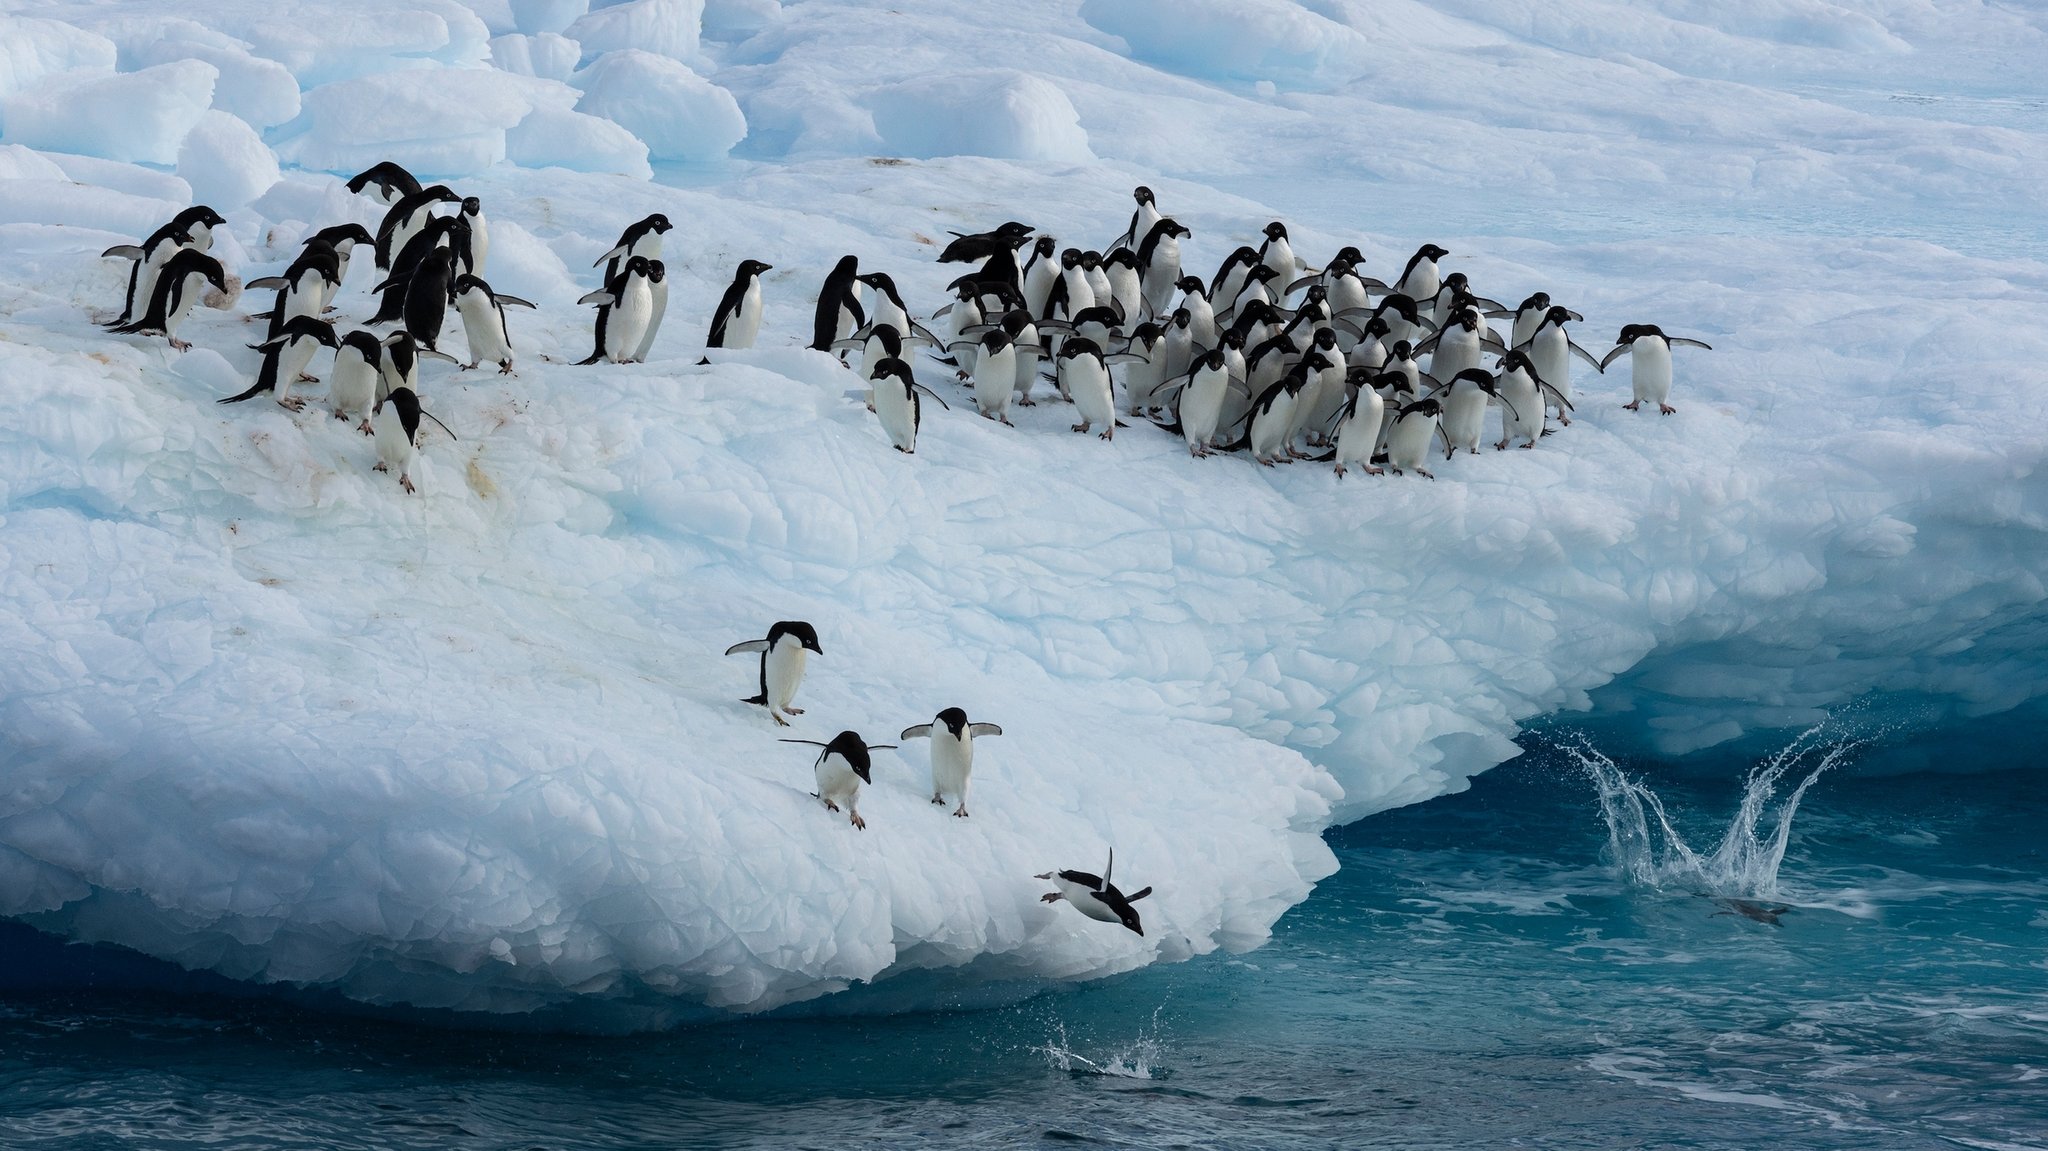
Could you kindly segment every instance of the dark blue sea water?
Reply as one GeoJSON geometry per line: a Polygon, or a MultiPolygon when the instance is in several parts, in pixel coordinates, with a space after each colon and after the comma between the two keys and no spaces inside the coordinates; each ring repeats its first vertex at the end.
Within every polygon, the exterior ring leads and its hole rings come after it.
{"type": "MultiPolygon", "coordinates": [[[[756,1020],[653,1036],[603,1038],[476,1033],[347,1018],[276,1000],[60,987],[0,994],[0,1145],[9,1148],[616,1148],[1083,1145],[1137,1147],[2048,1147],[2048,772],[1871,778],[1816,737],[1773,762],[1745,796],[1746,763],[1709,771],[1613,764],[1568,736],[1479,778],[1470,791],[1331,832],[1343,868],[1282,921],[1268,947],[1048,993],[1004,1009],[849,1018],[756,1020]],[[1785,801],[1824,763],[1783,830],[1785,801]]],[[[51,959],[19,928],[0,938],[0,957],[51,959]]]]}

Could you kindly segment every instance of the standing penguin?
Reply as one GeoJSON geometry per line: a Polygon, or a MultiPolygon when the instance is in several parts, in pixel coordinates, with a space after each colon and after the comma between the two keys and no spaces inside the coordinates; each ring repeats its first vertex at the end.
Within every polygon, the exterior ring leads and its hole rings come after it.
{"type": "Polygon", "coordinates": [[[289,321],[278,335],[251,348],[265,352],[254,386],[237,395],[217,400],[220,405],[243,402],[265,392],[271,392],[279,405],[293,411],[301,410],[307,401],[291,395],[291,385],[302,379],[316,383],[313,377],[301,374],[319,347],[339,348],[332,324],[313,316],[298,316],[289,321]]]}
{"type": "Polygon", "coordinates": [[[1476,454],[1481,440],[1489,401],[1500,398],[1494,375],[1481,367],[1462,370],[1444,384],[1444,395],[1441,419],[1441,429],[1446,445],[1446,459],[1450,458],[1458,448],[1464,448],[1470,454],[1476,454]]]}
{"type": "MultiPolygon", "coordinates": [[[[1501,440],[1496,443],[1497,450],[1504,450],[1516,439],[1524,439],[1523,448],[1533,448],[1541,437],[1550,433],[1544,428],[1544,416],[1553,392],[1536,372],[1527,354],[1521,351],[1509,351],[1498,365],[1498,390],[1504,408],[1501,440]]],[[[1568,401],[1561,401],[1568,408],[1568,401]]]]}
{"type": "Polygon", "coordinates": [[[738,265],[733,282],[728,287],[717,305],[707,339],[707,348],[751,349],[758,335],[763,313],[763,299],[760,275],[773,267],[755,259],[745,259],[738,265]]]}
{"type": "Polygon", "coordinates": [[[822,286],[815,311],[813,339],[809,346],[815,350],[829,352],[833,344],[865,324],[865,314],[855,294],[858,275],[858,258],[850,254],[841,258],[822,286]]]}
{"type": "Polygon", "coordinates": [[[372,410],[378,460],[372,470],[387,473],[396,467],[402,488],[409,494],[417,492],[408,472],[415,452],[421,413],[418,397],[410,388],[400,387],[395,389],[372,410]]]}
{"type": "Polygon", "coordinates": [[[335,418],[345,421],[360,413],[361,421],[357,429],[367,436],[375,433],[369,414],[377,398],[383,347],[374,333],[357,329],[341,340],[335,354],[335,364],[329,378],[329,402],[335,418]]]}
{"type": "Polygon", "coordinates": [[[1134,188],[1132,195],[1136,205],[1126,231],[1112,243],[1111,248],[1140,244],[1162,217],[1156,205],[1155,195],[1149,187],[1141,185],[1134,188]]]}
{"type": "Polygon", "coordinates": [[[1058,242],[1051,236],[1039,236],[1035,242],[1033,253],[1028,262],[1021,270],[1023,305],[1034,319],[1045,317],[1048,297],[1061,274],[1061,267],[1056,252],[1058,242]]]}
{"type": "Polygon", "coordinates": [[[1433,441],[1440,429],[1439,420],[1442,410],[1440,402],[1434,398],[1423,398],[1401,408],[1388,428],[1385,439],[1387,466],[1398,475],[1411,471],[1433,480],[1434,476],[1424,467],[1433,441]]]}
{"type": "Polygon", "coordinates": [[[379,401],[400,388],[411,391],[417,396],[421,389],[418,373],[420,359],[427,356],[453,362],[453,358],[437,351],[421,349],[409,332],[399,331],[382,340],[383,350],[380,361],[379,401]]]}
{"type": "MultiPolygon", "coordinates": [[[[1550,305],[1524,341],[1516,346],[1527,353],[1537,375],[1549,387],[1552,394],[1547,401],[1557,411],[1560,424],[1569,427],[1571,403],[1570,360],[1574,354],[1599,371],[1602,363],[1570,338],[1563,325],[1569,321],[1580,319],[1577,313],[1561,306],[1550,305]]],[[[1518,316],[1517,327],[1522,323],[1518,316]]]]}
{"type": "MultiPolygon", "coordinates": [[[[1101,425],[1100,439],[1111,440],[1117,425],[1112,383],[1108,369],[1110,360],[1125,361],[1125,356],[1105,357],[1101,347],[1093,339],[1077,336],[1064,341],[1056,357],[1060,389],[1072,399],[1081,422],[1071,427],[1074,433],[1087,433],[1096,423],[1101,425]]],[[[1138,360],[1142,357],[1130,356],[1128,360],[1138,360]]]]}
{"type": "Polygon", "coordinates": [[[1178,381],[1168,384],[1160,396],[1177,399],[1175,422],[1162,427],[1183,436],[1193,457],[1205,457],[1211,454],[1211,445],[1217,433],[1226,394],[1233,380],[1223,348],[1209,349],[1195,358],[1189,372],[1178,381]]]}
{"type": "Polygon", "coordinates": [[[409,194],[394,204],[381,222],[376,237],[376,267],[394,271],[394,260],[431,217],[433,208],[440,203],[460,203],[460,198],[447,186],[438,184],[409,194]]]}
{"type": "Polygon", "coordinates": [[[978,341],[960,341],[948,346],[959,357],[974,356],[971,376],[974,386],[973,392],[978,411],[983,417],[1010,424],[1007,412],[1018,383],[1017,350],[1007,331],[999,326],[982,331],[978,341]]]}
{"type": "Polygon", "coordinates": [[[1243,437],[1228,449],[1233,451],[1249,447],[1255,462],[1262,466],[1271,467],[1288,455],[1288,440],[1293,428],[1293,417],[1301,391],[1305,384],[1306,374],[1297,366],[1279,382],[1266,389],[1254,402],[1247,415],[1248,423],[1243,437]]]}
{"type": "Polygon", "coordinates": [[[993,723],[969,723],[966,712],[957,706],[940,711],[933,722],[906,728],[898,739],[930,738],[934,805],[944,805],[944,794],[950,793],[958,796],[958,804],[952,815],[961,818],[968,818],[967,795],[972,769],[975,738],[1002,735],[1002,729],[993,723]]]}
{"type": "MultiPolygon", "coordinates": [[[[1358,465],[1367,475],[1381,475],[1383,470],[1371,463],[1379,442],[1384,413],[1384,401],[1368,380],[1360,379],[1345,405],[1339,412],[1335,448],[1331,458],[1335,460],[1335,475],[1341,479],[1350,465],[1358,465]]],[[[1352,369],[1352,375],[1364,376],[1364,369],[1352,369]]]]}
{"type": "Polygon", "coordinates": [[[666,277],[665,262],[650,258],[646,277],[649,295],[648,314],[640,336],[629,357],[631,362],[644,363],[651,350],[652,344],[664,318],[670,290],[666,277]]]}
{"type": "Polygon", "coordinates": [[[1132,904],[1147,897],[1153,890],[1149,886],[1127,896],[1111,883],[1114,855],[1111,849],[1105,870],[1101,877],[1075,870],[1064,870],[1039,874],[1036,878],[1053,881],[1058,890],[1041,896],[1041,902],[1054,903],[1064,899],[1089,918],[1106,923],[1118,923],[1141,936],[1145,935],[1139,917],[1132,904]]]}
{"type": "Polygon", "coordinates": [[[874,410],[895,447],[904,454],[914,454],[917,435],[921,421],[921,406],[918,391],[923,390],[944,407],[949,407],[942,399],[915,381],[908,363],[900,358],[884,358],[876,364],[870,377],[873,384],[874,410]]]}
{"type": "Polygon", "coordinates": [[[654,262],[636,255],[628,258],[617,275],[603,289],[584,295],[577,303],[599,305],[592,354],[577,363],[586,365],[605,360],[614,363],[627,363],[637,349],[652,308],[651,274],[654,262]]]}
{"type": "MultiPolygon", "coordinates": [[[[661,257],[663,237],[673,227],[665,214],[655,212],[627,227],[621,234],[617,244],[593,262],[592,266],[605,265],[603,282],[607,290],[617,282],[626,265],[634,257],[641,257],[651,263],[661,257]]],[[[611,303],[599,304],[596,328],[600,334],[594,356],[603,359],[603,334],[609,326],[611,303]]],[[[649,306],[652,310],[652,290],[650,286],[649,306]]],[[[637,342],[628,352],[638,352],[637,342]]]]}
{"type": "Polygon", "coordinates": [[[1219,268],[1209,285],[1208,298],[1226,313],[1241,290],[1250,271],[1261,263],[1258,251],[1248,246],[1240,246],[1228,256],[1219,268]]]}
{"type": "Polygon", "coordinates": [[[447,248],[437,248],[427,254],[414,269],[406,284],[403,314],[405,328],[425,349],[436,350],[454,291],[453,284],[457,277],[455,253],[447,248]]]}
{"type": "Polygon", "coordinates": [[[470,361],[461,367],[472,370],[485,361],[497,363],[501,374],[513,374],[513,356],[504,309],[508,305],[533,309],[535,305],[521,298],[495,293],[487,282],[474,274],[466,274],[456,279],[453,289],[457,310],[461,317],[470,354],[470,361]]]}
{"type": "Polygon", "coordinates": [[[340,271],[338,253],[330,243],[310,239],[304,249],[282,275],[251,280],[243,286],[248,290],[264,290],[275,289],[278,293],[271,309],[257,316],[268,320],[266,338],[273,338],[280,334],[289,320],[302,316],[320,317],[339,284],[340,271]]]}
{"type": "Polygon", "coordinates": [[[479,276],[483,274],[489,247],[488,221],[482,212],[480,198],[472,196],[462,199],[459,214],[468,226],[469,236],[468,273],[479,276]]]}
{"type": "Polygon", "coordinates": [[[226,293],[225,271],[218,260],[196,249],[184,248],[179,250],[165,262],[155,279],[150,297],[142,314],[128,322],[114,327],[114,331],[126,334],[158,332],[164,335],[172,348],[182,351],[190,347],[189,343],[178,339],[175,333],[209,284],[220,293],[226,293]]]}
{"type": "Polygon", "coordinates": [[[1175,287],[1182,278],[1180,239],[1192,235],[1191,230],[1166,217],[1159,221],[1141,238],[1136,249],[1136,261],[1140,273],[1142,294],[1148,315],[1155,317],[1168,315],[1175,287]]]}
{"type": "Polygon", "coordinates": [[[814,764],[814,775],[819,790],[816,794],[830,811],[838,812],[843,801],[853,828],[864,830],[866,825],[857,810],[857,798],[862,783],[872,783],[870,753],[875,750],[894,749],[896,745],[867,745],[858,733],[847,729],[827,743],[809,740],[785,739],[781,742],[805,744],[823,749],[814,764]]]}
{"type": "MultiPolygon", "coordinates": [[[[306,240],[308,249],[316,243],[324,243],[333,250],[336,256],[335,286],[337,290],[345,280],[353,250],[358,244],[374,247],[374,238],[361,224],[349,223],[322,229],[306,240]]],[[[334,294],[330,290],[329,297],[330,302],[334,294]]]]}
{"type": "Polygon", "coordinates": [[[1694,339],[1666,336],[1658,326],[1646,324],[1624,325],[1617,337],[1617,345],[1597,364],[1601,370],[1625,352],[1631,354],[1633,400],[1625,408],[1634,412],[1646,400],[1657,403],[1662,414],[1673,414],[1676,409],[1667,403],[1672,381],[1671,347],[1688,346],[1711,350],[1710,345],[1694,339]]]}
{"type": "Polygon", "coordinates": [[[781,621],[772,625],[766,638],[733,645],[724,654],[761,653],[759,677],[761,693],[742,702],[766,707],[778,726],[789,726],[783,715],[803,715],[802,709],[790,706],[804,673],[808,650],[822,655],[816,631],[809,623],[801,621],[781,621]]]}
{"type": "Polygon", "coordinates": [[[369,189],[374,200],[387,206],[395,205],[406,196],[419,192],[422,188],[418,181],[409,171],[392,161],[383,161],[352,177],[345,186],[350,193],[360,195],[369,189]]]}
{"type": "Polygon", "coordinates": [[[101,256],[122,258],[133,261],[121,316],[105,326],[117,327],[134,319],[138,308],[146,308],[153,295],[157,279],[164,265],[180,250],[210,251],[213,228],[225,225],[225,220],[208,206],[200,205],[183,210],[139,245],[118,245],[103,252],[101,256]]]}
{"type": "Polygon", "coordinates": [[[1137,358],[1127,362],[1124,378],[1127,411],[1134,416],[1143,415],[1155,406],[1154,395],[1165,378],[1166,354],[1164,333],[1158,324],[1146,322],[1134,329],[1123,353],[1137,358]]]}
{"type": "MultiPolygon", "coordinates": [[[[1423,304],[1433,304],[1442,286],[1439,268],[1436,262],[1451,253],[1434,244],[1427,243],[1420,246],[1404,267],[1402,274],[1393,285],[1393,292],[1423,304]]],[[[1411,340],[1413,336],[1402,336],[1411,340]]]]}
{"type": "Polygon", "coordinates": [[[1272,270],[1283,292],[1294,282],[1302,267],[1290,244],[1287,230],[1283,222],[1276,220],[1269,223],[1264,229],[1265,241],[1258,254],[1261,263],[1272,270]]]}

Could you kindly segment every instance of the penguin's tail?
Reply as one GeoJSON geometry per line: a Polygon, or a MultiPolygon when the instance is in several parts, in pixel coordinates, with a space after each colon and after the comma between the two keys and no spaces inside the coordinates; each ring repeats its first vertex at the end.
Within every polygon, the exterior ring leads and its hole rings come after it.
{"type": "Polygon", "coordinates": [[[1310,457],[1310,462],[1329,462],[1335,459],[1337,452],[1333,447],[1331,450],[1321,455],[1310,457]]]}
{"type": "Polygon", "coordinates": [[[766,706],[767,704],[765,693],[741,700],[741,702],[754,705],[766,706]]]}
{"type": "Polygon", "coordinates": [[[600,345],[587,357],[576,362],[579,366],[595,364],[603,358],[603,350],[600,345]]]}
{"type": "Polygon", "coordinates": [[[272,385],[268,383],[260,382],[243,393],[230,397],[217,400],[217,404],[229,404],[241,402],[251,399],[260,394],[271,389],[272,385]]]}

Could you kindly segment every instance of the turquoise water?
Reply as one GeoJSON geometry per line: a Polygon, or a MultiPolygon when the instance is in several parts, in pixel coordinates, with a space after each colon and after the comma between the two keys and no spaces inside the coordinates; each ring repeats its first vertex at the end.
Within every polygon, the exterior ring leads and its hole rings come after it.
{"type": "Polygon", "coordinates": [[[1472,790],[1331,832],[1343,868],[1283,920],[1268,947],[1044,994],[1001,1009],[843,1018],[784,1018],[625,1038],[477,1033],[348,1018],[287,1002],[144,989],[148,968],[100,967],[90,988],[78,956],[11,929],[0,951],[58,984],[0,994],[0,1146],[28,1148],[603,1148],[1090,1145],[1137,1147],[2048,1147],[2048,782],[2038,770],[1867,779],[1822,736],[1762,762],[1708,771],[1613,764],[1568,735],[1476,780],[1472,790]]]}

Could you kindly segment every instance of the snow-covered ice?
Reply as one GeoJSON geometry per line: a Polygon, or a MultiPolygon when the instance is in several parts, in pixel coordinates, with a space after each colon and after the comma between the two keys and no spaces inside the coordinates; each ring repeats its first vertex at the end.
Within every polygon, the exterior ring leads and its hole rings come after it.
{"type": "MultiPolygon", "coordinates": [[[[326,985],[366,1002],[545,1015],[567,1026],[630,1027],[809,1000],[868,982],[925,989],[1087,978],[1258,941],[1333,866],[1324,827],[1461,788],[1546,715],[1587,711],[1619,741],[1678,755],[1792,725],[1860,699],[1906,730],[2048,711],[2039,663],[2048,535],[2042,476],[2048,159],[2038,100],[1983,79],[2028,76],[2048,37],[2027,12],[1784,0],[1711,10],[1690,2],[1190,4],[688,3],[235,3],[168,16],[153,4],[57,5],[1,21],[0,200],[0,631],[0,913],[240,978],[326,985]],[[1109,444],[1072,434],[1059,404],[1014,412],[1015,430],[929,405],[914,458],[895,453],[835,362],[804,350],[817,283],[848,252],[929,313],[958,269],[931,262],[946,236],[1015,218],[1088,248],[1123,229],[1134,183],[1152,185],[1200,273],[1279,217],[1311,262],[1355,242],[1381,277],[1430,240],[1484,292],[1512,302],[1540,288],[1587,315],[1575,338],[1598,351],[1624,322],[1656,322],[1716,348],[1678,353],[1675,417],[1622,411],[1628,376],[1577,368],[1578,419],[1538,448],[1450,461],[1433,482],[1189,459],[1179,440],[1135,426],[1109,444]],[[127,272],[99,251],[139,239],[198,195],[230,217],[213,250],[243,280],[280,271],[313,229],[378,215],[338,181],[385,157],[481,197],[491,218],[490,282],[541,307],[510,312],[518,377],[424,369],[423,403],[457,435],[428,431],[412,497],[369,469],[375,448],[319,408],[215,407],[256,370],[246,303],[187,321],[192,352],[102,332],[127,272]],[[951,704],[1005,728],[979,754],[971,820],[930,805],[923,750],[879,753],[860,833],[810,798],[812,750],[776,738],[887,737],[951,704]],[[585,368],[595,261],[630,221],[666,212],[671,308],[647,365],[585,368]],[[781,618],[812,620],[822,635],[789,733],[752,707],[753,661],[718,654],[781,618]],[[1113,844],[1119,881],[1153,886],[1142,938],[1040,902],[1036,871],[1097,866],[1113,844]],[[742,258],[771,262],[761,343],[696,366],[712,307],[742,258]],[[649,19],[667,40],[627,43],[649,19]]],[[[369,276],[353,270],[338,315],[367,315],[369,276]]]]}

